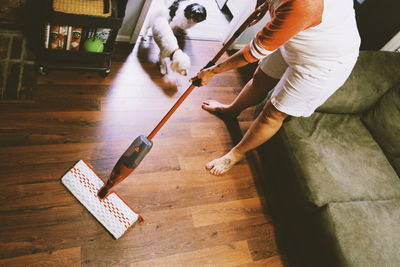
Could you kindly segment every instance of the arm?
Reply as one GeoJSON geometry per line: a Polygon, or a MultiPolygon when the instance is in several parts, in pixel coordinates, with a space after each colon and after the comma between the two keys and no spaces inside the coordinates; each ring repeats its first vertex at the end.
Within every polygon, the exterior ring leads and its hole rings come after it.
{"type": "Polygon", "coordinates": [[[224,72],[241,67],[246,65],[250,63],[245,59],[243,52],[243,48],[231,56],[226,60],[225,61],[210,68],[211,70],[214,74],[218,74],[224,72]]]}
{"type": "Polygon", "coordinates": [[[273,17],[248,45],[223,62],[218,65],[201,71],[194,77],[190,80],[201,80],[201,85],[206,85],[216,74],[240,67],[259,60],[267,56],[284,44],[291,38],[299,32],[310,27],[317,25],[322,21],[323,1],[307,0],[303,1],[283,0],[271,15],[273,17]]]}
{"type": "Polygon", "coordinates": [[[201,70],[196,76],[190,79],[191,83],[195,80],[201,80],[200,85],[202,86],[208,84],[209,81],[217,74],[230,70],[244,66],[250,63],[245,59],[245,58],[243,54],[243,49],[237,52],[231,56],[226,60],[225,61],[214,66],[206,69],[201,70]]]}
{"type": "Polygon", "coordinates": [[[298,33],[306,29],[320,24],[322,20],[323,4],[323,0],[305,0],[301,1],[291,0],[282,0],[279,5],[271,11],[271,20],[258,33],[248,46],[244,47],[244,55],[247,61],[254,62],[264,58],[283,45],[298,33]]]}

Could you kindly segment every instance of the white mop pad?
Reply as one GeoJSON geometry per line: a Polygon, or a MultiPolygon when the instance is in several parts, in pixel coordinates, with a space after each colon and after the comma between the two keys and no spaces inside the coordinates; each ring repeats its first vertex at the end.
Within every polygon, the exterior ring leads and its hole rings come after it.
{"type": "Polygon", "coordinates": [[[88,165],[84,161],[80,160],[76,165],[61,178],[62,182],[69,190],[110,233],[117,239],[123,235],[127,229],[135,223],[138,219],[141,220],[141,217],[130,208],[119,196],[114,193],[112,193],[102,200],[97,196],[98,190],[105,184],[88,165]]]}

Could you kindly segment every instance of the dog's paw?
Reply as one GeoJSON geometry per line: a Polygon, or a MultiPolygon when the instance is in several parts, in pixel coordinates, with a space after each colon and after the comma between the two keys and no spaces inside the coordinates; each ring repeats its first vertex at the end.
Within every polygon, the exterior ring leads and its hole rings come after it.
{"type": "Polygon", "coordinates": [[[166,75],[167,71],[166,66],[164,65],[160,65],[160,71],[162,75],[166,75]]]}

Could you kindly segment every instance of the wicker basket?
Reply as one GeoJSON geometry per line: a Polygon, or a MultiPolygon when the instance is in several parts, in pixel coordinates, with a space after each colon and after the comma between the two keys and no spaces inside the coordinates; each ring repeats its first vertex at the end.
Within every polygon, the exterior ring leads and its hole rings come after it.
{"type": "Polygon", "coordinates": [[[81,15],[95,16],[104,17],[110,17],[112,13],[112,5],[111,0],[53,0],[53,10],[58,12],[81,15]]]}

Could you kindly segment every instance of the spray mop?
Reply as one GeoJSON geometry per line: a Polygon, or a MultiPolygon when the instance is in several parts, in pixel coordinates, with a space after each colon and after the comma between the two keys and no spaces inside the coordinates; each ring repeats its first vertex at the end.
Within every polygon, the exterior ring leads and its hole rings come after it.
{"type": "MultiPolygon", "coordinates": [[[[136,221],[143,221],[142,217],[131,208],[114,192],[111,192],[111,188],[118,184],[123,180],[129,176],[140,163],[151,149],[153,145],[152,140],[158,132],[193,90],[202,84],[200,80],[195,80],[182,95],[148,136],[140,135],[135,139],[119,159],[113,169],[109,178],[106,183],[98,176],[90,165],[82,160],[75,164],[60,180],[64,185],[93,216],[117,239],[123,235],[136,221]]],[[[253,12],[235,32],[232,36],[208,64],[203,69],[213,66],[223,54],[240,35],[268,6],[265,2],[253,12]]]]}

